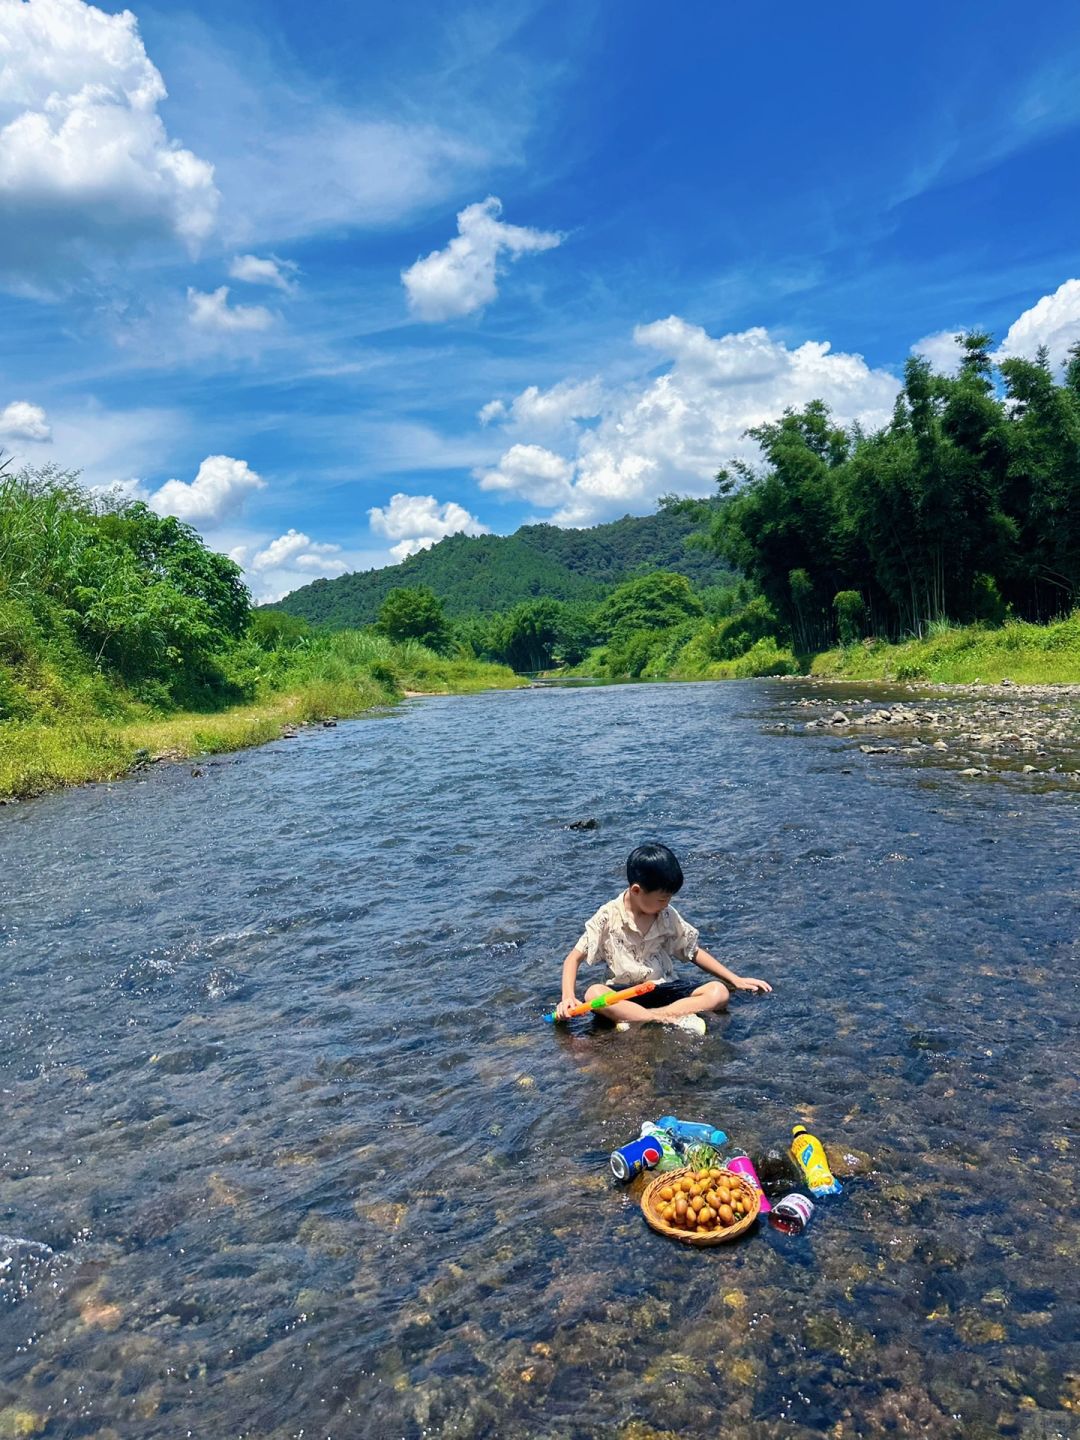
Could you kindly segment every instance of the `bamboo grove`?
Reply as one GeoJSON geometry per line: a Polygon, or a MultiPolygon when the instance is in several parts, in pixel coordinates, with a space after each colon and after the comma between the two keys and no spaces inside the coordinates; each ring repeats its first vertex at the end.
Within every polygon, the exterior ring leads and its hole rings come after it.
{"type": "Polygon", "coordinates": [[[910,357],[890,424],[873,434],[838,428],[819,400],[752,431],[766,462],[760,469],[738,462],[717,476],[723,500],[710,516],[709,542],[757,587],[803,655],[870,634],[889,639],[924,634],[933,623],[1000,623],[1009,616],[1044,624],[1068,611],[1080,601],[1080,344],[1073,346],[1059,381],[1043,349],[1035,359],[991,359],[989,334],[974,332],[958,337],[961,360],[956,376],[937,374],[923,358],[910,357]]]}

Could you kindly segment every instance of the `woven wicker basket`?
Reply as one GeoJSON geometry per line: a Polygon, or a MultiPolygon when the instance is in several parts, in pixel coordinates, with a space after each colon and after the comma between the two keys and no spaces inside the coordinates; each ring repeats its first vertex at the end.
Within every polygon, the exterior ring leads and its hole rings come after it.
{"type": "Polygon", "coordinates": [[[756,1222],[760,1209],[760,1197],[752,1185],[741,1176],[733,1172],[724,1172],[724,1182],[732,1192],[738,1187],[748,1203],[747,1213],[731,1225],[704,1233],[685,1230],[672,1225],[660,1216],[658,1209],[660,1189],[693,1175],[694,1171],[688,1168],[660,1173],[649,1182],[640,1198],[641,1209],[648,1224],[659,1233],[681,1242],[695,1246],[710,1246],[730,1242],[747,1231],[756,1222]]]}

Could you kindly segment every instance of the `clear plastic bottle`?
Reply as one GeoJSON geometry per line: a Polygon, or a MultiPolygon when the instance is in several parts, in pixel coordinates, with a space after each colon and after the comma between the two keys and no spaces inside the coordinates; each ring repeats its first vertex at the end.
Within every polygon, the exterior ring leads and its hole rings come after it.
{"type": "Polygon", "coordinates": [[[727,1143],[728,1138],[725,1132],[705,1123],[682,1121],[673,1116],[666,1116],[656,1122],[657,1127],[665,1131],[677,1142],[683,1144],[705,1144],[718,1149],[727,1143]]]}

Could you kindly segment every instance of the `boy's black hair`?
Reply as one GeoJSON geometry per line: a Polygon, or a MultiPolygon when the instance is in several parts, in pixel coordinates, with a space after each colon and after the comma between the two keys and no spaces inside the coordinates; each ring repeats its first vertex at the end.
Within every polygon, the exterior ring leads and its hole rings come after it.
{"type": "Polygon", "coordinates": [[[633,850],[627,860],[627,879],[629,884],[636,884],[646,891],[660,891],[673,895],[678,893],[683,884],[684,877],[679,861],[669,848],[660,843],[641,845],[633,850]]]}

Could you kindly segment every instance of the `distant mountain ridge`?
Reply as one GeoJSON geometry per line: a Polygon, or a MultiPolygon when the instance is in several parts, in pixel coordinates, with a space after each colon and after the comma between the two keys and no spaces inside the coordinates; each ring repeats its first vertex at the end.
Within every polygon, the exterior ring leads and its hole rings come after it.
{"type": "Polygon", "coordinates": [[[698,586],[730,582],[732,572],[714,554],[687,544],[688,536],[701,529],[701,522],[677,511],[664,510],[649,516],[624,518],[588,529],[564,529],[546,524],[527,525],[508,536],[451,536],[397,565],[315,581],[287,595],[275,607],[324,627],[343,628],[373,623],[383,601],[393,588],[426,586],[440,598],[448,615],[488,614],[512,608],[518,602],[542,597],[586,603],[597,600],[616,585],[636,575],[664,569],[684,575],[698,586]]]}

